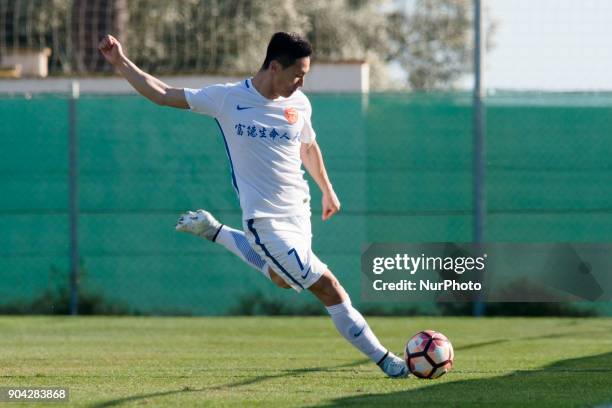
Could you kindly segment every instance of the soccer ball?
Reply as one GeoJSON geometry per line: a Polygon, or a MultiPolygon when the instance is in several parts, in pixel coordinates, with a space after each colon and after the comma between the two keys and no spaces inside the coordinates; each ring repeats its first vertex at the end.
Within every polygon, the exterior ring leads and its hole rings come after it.
{"type": "Polygon", "coordinates": [[[404,358],[411,373],[420,378],[434,379],[439,377],[451,370],[453,363],[454,355],[453,346],[446,336],[441,333],[431,330],[426,330],[418,333],[411,338],[407,343],[404,352],[404,358]]]}

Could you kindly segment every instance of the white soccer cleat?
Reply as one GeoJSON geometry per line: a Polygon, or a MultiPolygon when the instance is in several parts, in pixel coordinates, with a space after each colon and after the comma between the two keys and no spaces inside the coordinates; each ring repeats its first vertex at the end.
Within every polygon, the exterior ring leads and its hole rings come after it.
{"type": "Polygon", "coordinates": [[[189,211],[186,213],[181,215],[176,225],[175,230],[182,232],[188,232],[206,239],[213,241],[216,237],[222,226],[222,224],[217,220],[207,211],[200,209],[196,211],[189,211]]]}
{"type": "Polygon", "coordinates": [[[409,373],[407,365],[404,359],[398,357],[389,351],[384,358],[378,364],[382,371],[386,374],[391,378],[403,378],[408,377],[409,373]]]}

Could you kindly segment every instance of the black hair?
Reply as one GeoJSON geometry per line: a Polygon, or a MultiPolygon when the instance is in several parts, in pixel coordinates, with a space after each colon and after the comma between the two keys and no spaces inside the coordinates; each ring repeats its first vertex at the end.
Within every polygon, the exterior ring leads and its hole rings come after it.
{"type": "Polygon", "coordinates": [[[312,53],[312,48],[311,44],[297,33],[277,32],[272,37],[268,45],[267,50],[266,57],[262,66],[262,69],[267,69],[273,59],[281,64],[284,69],[294,64],[298,59],[310,56],[312,53]]]}

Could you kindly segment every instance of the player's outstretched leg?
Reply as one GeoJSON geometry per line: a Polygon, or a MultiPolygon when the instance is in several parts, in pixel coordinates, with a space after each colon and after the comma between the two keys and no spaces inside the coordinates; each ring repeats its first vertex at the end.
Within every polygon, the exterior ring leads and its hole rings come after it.
{"type": "Polygon", "coordinates": [[[197,236],[222,245],[249,265],[261,272],[266,278],[270,279],[267,263],[252,249],[243,232],[222,224],[217,220],[207,211],[201,209],[196,211],[190,211],[181,215],[175,227],[177,231],[191,233],[197,236]]]}
{"type": "Polygon", "coordinates": [[[328,269],[323,276],[308,289],[325,305],[338,331],[354,346],[379,366],[389,377],[396,378],[407,377],[408,369],[404,360],[396,356],[384,347],[382,345],[369,326],[360,312],[353,307],[348,295],[333,274],[328,269]]]}

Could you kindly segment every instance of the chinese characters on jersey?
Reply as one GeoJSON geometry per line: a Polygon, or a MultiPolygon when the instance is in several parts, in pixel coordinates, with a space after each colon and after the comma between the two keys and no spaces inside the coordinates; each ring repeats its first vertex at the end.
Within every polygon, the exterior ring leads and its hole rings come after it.
{"type": "Polygon", "coordinates": [[[291,139],[288,135],[287,132],[283,132],[281,135],[276,128],[269,128],[260,126],[250,125],[246,125],[241,123],[237,123],[234,127],[237,136],[242,137],[246,137],[262,139],[269,139],[275,142],[281,143],[285,141],[296,141],[299,137],[300,132],[296,132],[295,136],[291,139]]]}

